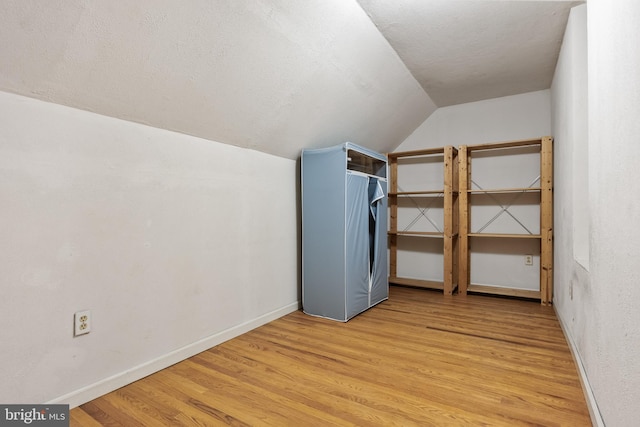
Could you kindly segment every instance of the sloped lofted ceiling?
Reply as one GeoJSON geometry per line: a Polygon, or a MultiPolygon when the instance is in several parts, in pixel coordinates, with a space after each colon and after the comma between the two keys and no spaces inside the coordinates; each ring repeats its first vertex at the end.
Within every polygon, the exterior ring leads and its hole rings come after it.
{"type": "Polygon", "coordinates": [[[322,147],[350,141],[384,152],[393,148],[434,110],[435,106],[355,0],[191,0],[185,1],[163,0],[3,0],[0,4],[0,89],[119,118],[295,159],[303,147],[322,147]]]}
{"type": "Polygon", "coordinates": [[[439,106],[549,88],[570,5],[579,2],[511,2],[440,0],[309,0],[191,0],[184,2],[165,0],[109,1],[89,0],[5,0],[0,3],[0,90],[11,92],[119,118],[295,159],[303,148],[325,147],[349,140],[381,152],[392,151],[439,106]]]}
{"type": "Polygon", "coordinates": [[[570,9],[584,1],[454,0],[358,0],[365,11],[394,48],[417,80],[435,103],[440,107],[546,89],[550,88],[570,9]]]}

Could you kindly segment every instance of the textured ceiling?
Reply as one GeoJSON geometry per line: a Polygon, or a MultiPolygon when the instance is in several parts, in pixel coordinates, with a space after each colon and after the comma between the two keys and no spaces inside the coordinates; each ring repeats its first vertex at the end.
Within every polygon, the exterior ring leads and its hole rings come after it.
{"type": "Polygon", "coordinates": [[[358,0],[361,5],[424,89],[438,106],[446,106],[546,89],[550,87],[570,8],[584,2],[576,1],[502,1],[480,0],[430,0],[426,1],[406,0],[358,0]]]}
{"type": "Polygon", "coordinates": [[[308,0],[192,0],[181,2],[170,0],[4,0],[0,2],[0,89],[97,113],[295,159],[303,148],[315,148],[351,141],[381,152],[392,151],[438,107],[549,88],[570,6],[579,2],[456,0],[308,0]]]}
{"type": "Polygon", "coordinates": [[[302,148],[327,146],[351,141],[381,152],[392,150],[435,110],[435,106],[355,0],[191,0],[185,1],[163,0],[1,0],[0,5],[0,89],[131,121],[295,159],[302,148]]]}

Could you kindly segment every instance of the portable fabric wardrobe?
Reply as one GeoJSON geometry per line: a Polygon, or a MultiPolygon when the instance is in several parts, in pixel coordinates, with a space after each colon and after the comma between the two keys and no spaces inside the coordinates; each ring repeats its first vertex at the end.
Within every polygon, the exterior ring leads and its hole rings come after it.
{"type": "Polygon", "coordinates": [[[340,145],[323,149],[303,150],[301,164],[302,186],[302,289],[303,311],[308,314],[341,321],[347,320],[388,298],[387,231],[387,160],[385,156],[352,143],[347,142],[340,145]]]}

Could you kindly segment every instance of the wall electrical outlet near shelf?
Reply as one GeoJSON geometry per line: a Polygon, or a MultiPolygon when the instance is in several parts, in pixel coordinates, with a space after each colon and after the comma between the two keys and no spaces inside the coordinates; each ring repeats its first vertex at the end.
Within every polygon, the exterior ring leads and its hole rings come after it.
{"type": "Polygon", "coordinates": [[[534,265],[533,264],[533,255],[525,255],[525,265],[530,266],[534,265]]]}
{"type": "Polygon", "coordinates": [[[74,336],[77,336],[89,333],[91,330],[91,315],[90,310],[85,310],[83,311],[79,311],[74,314],[74,336]]]}

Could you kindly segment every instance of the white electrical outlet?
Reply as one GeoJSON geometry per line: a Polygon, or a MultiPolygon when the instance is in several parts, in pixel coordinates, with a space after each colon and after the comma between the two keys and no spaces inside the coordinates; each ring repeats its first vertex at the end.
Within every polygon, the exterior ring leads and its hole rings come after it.
{"type": "Polygon", "coordinates": [[[525,265],[530,266],[534,265],[533,264],[533,255],[525,255],[525,265]]]}
{"type": "Polygon", "coordinates": [[[77,336],[89,333],[91,330],[91,315],[90,310],[85,310],[83,311],[79,311],[74,314],[74,336],[77,336]]]}

